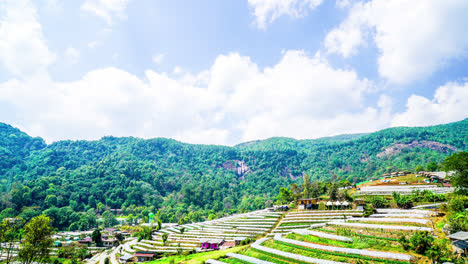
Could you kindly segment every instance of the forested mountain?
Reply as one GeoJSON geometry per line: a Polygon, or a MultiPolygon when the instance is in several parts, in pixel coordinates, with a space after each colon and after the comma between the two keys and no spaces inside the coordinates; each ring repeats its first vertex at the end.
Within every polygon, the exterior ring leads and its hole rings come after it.
{"type": "Polygon", "coordinates": [[[296,140],[288,138],[273,138],[261,141],[248,142],[233,147],[209,145],[194,145],[163,138],[150,139],[106,137],[95,141],[61,141],[46,145],[41,138],[33,138],[13,127],[0,123],[0,209],[13,208],[19,213],[64,208],[77,212],[99,207],[126,209],[144,205],[150,210],[160,209],[158,215],[164,221],[176,222],[185,218],[196,219],[209,214],[232,211],[260,209],[277,195],[279,187],[302,181],[304,172],[316,181],[347,179],[351,182],[357,182],[396,170],[413,170],[416,165],[436,164],[456,150],[468,150],[468,119],[458,122],[439,126],[410,128],[406,127],[392,128],[369,134],[356,134],[310,140],[296,140]]]}

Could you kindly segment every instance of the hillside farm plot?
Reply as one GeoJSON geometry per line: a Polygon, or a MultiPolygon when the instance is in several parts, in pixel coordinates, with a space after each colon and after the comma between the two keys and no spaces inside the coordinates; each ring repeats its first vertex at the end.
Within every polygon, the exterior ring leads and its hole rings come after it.
{"type": "Polygon", "coordinates": [[[385,195],[392,195],[393,192],[396,192],[405,195],[411,194],[413,190],[418,190],[422,191],[427,190],[432,192],[436,194],[443,194],[452,193],[455,189],[452,187],[439,187],[436,185],[387,185],[383,186],[368,186],[361,188],[362,189],[354,194],[358,196],[380,195],[384,196],[385,195]]]}
{"type": "MultiPolygon", "coordinates": [[[[403,264],[421,260],[423,257],[417,254],[411,254],[398,242],[398,238],[402,236],[408,237],[415,231],[432,231],[430,217],[433,213],[432,211],[414,210],[386,209],[378,212],[370,218],[352,216],[340,218],[327,218],[334,215],[338,212],[326,211],[307,211],[291,212],[286,215],[275,230],[267,237],[259,240],[247,250],[237,253],[256,259],[273,263],[359,263],[357,262],[403,264]],[[284,222],[288,223],[288,219],[296,218],[301,217],[309,226],[303,225],[298,228],[285,228],[284,222]],[[327,222],[320,224],[310,224],[316,218],[326,216],[327,222]]],[[[220,260],[226,263],[236,263],[240,260],[246,263],[263,263],[261,262],[247,261],[247,258],[230,256],[232,257],[220,260]]]]}
{"type": "Polygon", "coordinates": [[[142,240],[132,247],[132,251],[136,250],[141,251],[147,251],[157,253],[175,253],[181,250],[186,251],[196,250],[200,252],[201,241],[219,241],[215,248],[223,248],[223,241],[239,241],[248,238],[254,238],[265,235],[276,225],[282,213],[272,212],[265,210],[261,210],[242,214],[238,214],[210,221],[189,224],[167,228],[161,230],[153,233],[153,240],[142,240]],[[162,237],[164,233],[168,234],[167,240],[164,244],[162,237]]]}
{"type": "Polygon", "coordinates": [[[271,232],[270,236],[280,233],[287,233],[295,229],[302,229],[312,227],[320,226],[324,225],[329,222],[338,220],[342,220],[354,217],[358,217],[362,216],[362,211],[356,210],[306,210],[302,211],[294,211],[288,212],[280,222],[276,228],[271,232]]]}

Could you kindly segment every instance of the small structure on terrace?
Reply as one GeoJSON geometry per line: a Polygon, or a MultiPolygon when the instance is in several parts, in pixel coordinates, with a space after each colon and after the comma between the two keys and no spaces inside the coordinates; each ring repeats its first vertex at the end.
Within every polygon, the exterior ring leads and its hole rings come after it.
{"type": "Polygon", "coordinates": [[[119,259],[120,264],[121,263],[125,263],[133,261],[134,256],[132,255],[123,255],[125,256],[121,256],[119,259]]]}
{"type": "MultiPolygon", "coordinates": [[[[341,201],[336,201],[334,202],[330,201],[324,202],[326,201],[320,201],[316,198],[312,198],[314,199],[299,199],[298,202],[298,209],[301,210],[311,210],[318,209],[320,203],[323,202],[329,210],[336,209],[349,209],[350,205],[347,201],[339,202],[341,201]]],[[[358,202],[357,205],[359,205],[358,202]]]]}
{"type": "Polygon", "coordinates": [[[222,244],[226,241],[223,239],[201,239],[200,242],[200,247],[201,249],[205,249],[218,250],[222,244]]]}
{"type": "Polygon", "coordinates": [[[318,209],[318,203],[316,198],[312,199],[299,199],[298,202],[298,208],[299,210],[310,209],[318,209]]]}
{"type": "Polygon", "coordinates": [[[102,239],[103,245],[105,247],[109,247],[107,248],[113,247],[117,245],[118,245],[118,240],[115,238],[108,238],[106,239],[102,239]]]}
{"type": "Polygon", "coordinates": [[[136,257],[138,262],[143,262],[152,261],[154,258],[154,253],[145,251],[137,251],[136,253],[135,251],[134,257],[136,257]]]}
{"type": "Polygon", "coordinates": [[[78,243],[82,245],[88,245],[88,246],[92,244],[93,242],[91,237],[86,237],[80,240],[78,240],[78,243]]]}
{"type": "Polygon", "coordinates": [[[461,231],[452,234],[448,236],[452,242],[452,246],[455,251],[460,254],[466,255],[468,252],[468,232],[461,231]]]}

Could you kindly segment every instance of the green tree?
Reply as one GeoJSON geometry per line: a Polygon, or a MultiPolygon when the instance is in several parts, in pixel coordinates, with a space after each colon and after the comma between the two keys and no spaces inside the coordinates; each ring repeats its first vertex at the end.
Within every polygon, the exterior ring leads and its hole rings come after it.
{"type": "Polygon", "coordinates": [[[123,237],[122,232],[121,234],[120,232],[116,234],[115,237],[119,242],[120,243],[122,243],[124,240],[124,235],[123,237]]]}
{"type": "Polygon", "coordinates": [[[444,164],[444,169],[447,171],[456,171],[450,178],[452,185],[456,187],[458,193],[464,194],[468,193],[468,152],[462,151],[464,152],[458,152],[453,154],[445,159],[444,164]]]}
{"type": "Polygon", "coordinates": [[[118,224],[118,222],[114,215],[109,211],[105,211],[102,215],[103,221],[104,226],[107,227],[111,227],[118,224]]]}
{"type": "Polygon", "coordinates": [[[417,173],[420,171],[424,171],[424,166],[423,166],[420,164],[418,164],[415,168],[414,170],[416,174],[417,173]]]}
{"type": "Polygon", "coordinates": [[[24,220],[20,218],[15,218],[13,219],[4,219],[0,224],[0,255],[5,255],[5,261],[7,264],[10,263],[14,255],[14,251],[15,247],[21,240],[21,234],[20,229],[24,223],[24,220]]]}
{"type": "Polygon", "coordinates": [[[168,238],[168,235],[169,234],[165,233],[163,234],[162,235],[162,239],[163,245],[167,245],[166,244],[168,238]]]}
{"type": "Polygon", "coordinates": [[[277,203],[280,204],[285,204],[291,202],[293,198],[292,196],[292,192],[288,189],[284,187],[282,187],[281,186],[279,195],[277,197],[277,203]]]}
{"type": "Polygon", "coordinates": [[[93,231],[91,237],[93,241],[96,245],[97,247],[101,247],[102,245],[102,237],[101,233],[99,229],[97,229],[93,231]]]}
{"type": "Polygon", "coordinates": [[[433,161],[433,162],[428,163],[426,167],[428,171],[437,171],[438,167],[437,163],[433,161]]]}
{"type": "Polygon", "coordinates": [[[52,247],[53,243],[51,236],[53,232],[53,229],[51,225],[52,220],[48,217],[44,215],[40,215],[31,219],[24,227],[24,233],[23,237],[24,239],[20,247],[18,255],[21,260],[26,264],[29,264],[33,262],[45,262],[48,258],[50,253],[49,248],[52,247]]]}

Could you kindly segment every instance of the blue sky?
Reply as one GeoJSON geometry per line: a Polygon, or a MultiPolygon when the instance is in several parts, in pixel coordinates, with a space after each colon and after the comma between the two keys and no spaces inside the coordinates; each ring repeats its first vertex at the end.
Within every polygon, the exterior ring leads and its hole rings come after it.
{"type": "Polygon", "coordinates": [[[41,136],[49,142],[65,139],[97,139],[105,135],[145,137],[168,137],[192,143],[233,145],[244,141],[279,136],[298,138],[314,138],[345,133],[370,132],[393,126],[426,126],[457,121],[468,117],[468,100],[467,65],[468,37],[465,33],[468,22],[465,18],[468,7],[467,1],[335,0],[202,0],[198,1],[102,0],[65,1],[51,0],[8,0],[0,2],[0,121],[11,124],[34,136],[41,136]]]}

